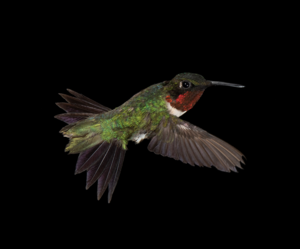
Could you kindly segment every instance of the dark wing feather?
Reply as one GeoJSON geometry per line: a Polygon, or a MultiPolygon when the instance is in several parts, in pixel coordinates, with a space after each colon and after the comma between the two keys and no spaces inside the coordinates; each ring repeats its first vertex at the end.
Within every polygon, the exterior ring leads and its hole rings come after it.
{"type": "Polygon", "coordinates": [[[94,116],[94,114],[88,113],[64,113],[62,114],[61,114],[54,116],[55,118],[60,120],[68,124],[74,123],[80,120],[86,119],[86,118],[94,116]]]}
{"type": "Polygon", "coordinates": [[[167,121],[167,125],[163,125],[167,120],[163,119],[157,129],[154,136],[148,146],[149,150],[157,154],[170,157],[192,165],[204,166],[209,167],[213,166],[222,171],[228,172],[232,171],[237,172],[236,167],[242,168],[240,162],[244,163],[243,158],[243,154],[235,148],[222,140],[210,134],[204,130],[178,118],[174,116],[170,116],[167,121]]]}
{"type": "MultiPolygon", "coordinates": [[[[119,178],[123,163],[126,151],[125,151],[117,140],[114,140],[109,143],[107,142],[103,142],[80,153],[77,161],[75,174],[77,174],[87,170],[87,182],[86,187],[87,189],[98,180],[98,188],[97,195],[99,200],[107,188],[109,186],[108,202],[110,202],[119,178]]],[[[62,128],[60,132],[66,131],[76,124],[73,123],[86,118],[112,110],[94,101],[83,95],[69,89],[66,89],[76,97],[60,94],[68,103],[55,103],[61,108],[67,112],[62,114],[57,115],[54,117],[65,122],[69,125],[62,128]]]]}
{"type": "Polygon", "coordinates": [[[78,98],[78,99],[83,100],[86,102],[87,102],[91,105],[93,105],[107,112],[108,111],[112,110],[111,109],[102,105],[95,101],[85,96],[74,91],[70,89],[67,89],[67,91],[78,98]]]}
{"type": "Polygon", "coordinates": [[[95,107],[88,106],[80,104],[70,103],[60,102],[55,104],[67,112],[74,113],[91,113],[98,114],[103,113],[103,111],[95,107]]]}
{"type": "Polygon", "coordinates": [[[60,114],[53,117],[69,124],[74,123],[80,120],[85,119],[94,115],[103,113],[112,110],[98,103],[83,95],[69,89],[67,89],[70,93],[74,95],[75,97],[64,94],[60,94],[60,96],[64,98],[68,103],[62,102],[56,103],[56,105],[60,107],[62,109],[68,113],[66,113],[60,114]]]}
{"type": "Polygon", "coordinates": [[[108,108],[104,107],[103,107],[99,104],[100,106],[94,104],[85,100],[74,97],[64,94],[60,94],[62,93],[58,94],[68,102],[68,103],[73,104],[78,104],[94,108],[101,110],[102,112],[106,112],[108,108]]]}

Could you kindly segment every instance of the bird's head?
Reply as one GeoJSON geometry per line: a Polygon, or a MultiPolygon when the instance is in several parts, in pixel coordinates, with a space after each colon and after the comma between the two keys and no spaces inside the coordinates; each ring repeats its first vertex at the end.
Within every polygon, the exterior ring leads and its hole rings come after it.
{"type": "Polygon", "coordinates": [[[222,82],[215,81],[211,81],[207,80],[201,75],[193,73],[181,73],[177,75],[171,80],[166,82],[165,89],[167,93],[166,100],[169,104],[169,109],[174,112],[179,111],[174,115],[179,116],[192,108],[202,95],[205,89],[211,86],[217,85],[221,85],[234,87],[238,87],[240,88],[245,86],[240,85],[222,82]]]}

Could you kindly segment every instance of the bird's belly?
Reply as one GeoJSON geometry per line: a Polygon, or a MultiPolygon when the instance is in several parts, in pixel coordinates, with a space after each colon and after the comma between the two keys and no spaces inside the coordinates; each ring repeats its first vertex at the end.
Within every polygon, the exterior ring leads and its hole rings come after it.
{"type": "Polygon", "coordinates": [[[139,133],[137,134],[131,137],[133,138],[129,139],[131,140],[137,143],[137,144],[140,143],[140,142],[148,137],[148,134],[146,133],[139,133]]]}

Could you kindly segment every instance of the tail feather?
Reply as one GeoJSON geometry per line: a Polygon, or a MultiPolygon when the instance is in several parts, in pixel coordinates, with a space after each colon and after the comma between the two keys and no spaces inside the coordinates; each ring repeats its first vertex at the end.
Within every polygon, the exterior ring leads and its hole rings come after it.
{"type": "Polygon", "coordinates": [[[86,185],[86,189],[87,189],[97,181],[102,174],[110,165],[112,160],[112,156],[114,155],[114,149],[113,143],[110,143],[108,148],[107,150],[104,154],[96,168],[93,169],[90,173],[90,180],[87,181],[86,185]]]}
{"type": "Polygon", "coordinates": [[[109,143],[101,140],[101,135],[96,133],[94,134],[86,133],[82,129],[82,134],[79,132],[74,133],[72,129],[78,130],[77,128],[81,125],[90,125],[85,121],[90,122],[90,120],[83,121],[87,118],[112,110],[94,101],[83,95],[69,89],[66,90],[76,97],[70,96],[63,94],[59,94],[69,103],[61,102],[55,104],[67,112],[54,117],[68,124],[59,131],[65,136],[70,138],[70,142],[66,147],[66,151],[70,150],[70,154],[80,153],[76,165],[75,175],[87,170],[87,182],[86,187],[87,189],[98,180],[97,196],[99,201],[107,188],[109,188],[108,197],[108,202],[110,202],[117,183],[119,178],[126,151],[122,147],[119,141],[114,140],[109,143]]]}
{"type": "Polygon", "coordinates": [[[76,123],[72,123],[70,124],[69,124],[63,127],[59,132],[60,133],[64,134],[65,137],[65,134],[64,133],[68,131],[70,129],[76,125],[76,123]]]}
{"type": "Polygon", "coordinates": [[[122,149],[122,145],[115,140],[110,143],[102,142],[108,146],[102,147],[102,150],[105,148],[102,155],[98,157],[98,159],[94,160],[90,167],[84,170],[87,170],[86,189],[90,188],[98,180],[97,187],[97,199],[100,200],[104,193],[107,188],[109,188],[108,200],[109,204],[112,198],[112,195],[117,184],[120,174],[126,150],[122,149]]]}
{"type": "Polygon", "coordinates": [[[119,155],[118,156],[116,163],[114,166],[115,169],[113,174],[109,181],[108,190],[109,188],[108,195],[108,203],[110,203],[119,178],[123,164],[124,159],[126,151],[122,149],[119,155]]]}
{"type": "Polygon", "coordinates": [[[76,165],[75,174],[78,174],[78,171],[83,165],[91,156],[98,148],[100,146],[95,146],[93,147],[88,149],[84,151],[79,154],[78,159],[76,165]]]}
{"type": "Polygon", "coordinates": [[[100,199],[104,193],[108,186],[109,182],[109,181],[112,177],[115,171],[115,169],[118,159],[118,155],[120,154],[121,150],[121,148],[117,146],[115,146],[114,152],[110,166],[107,168],[109,168],[106,172],[102,174],[98,180],[97,189],[97,199],[100,200],[100,199]]]}
{"type": "Polygon", "coordinates": [[[109,148],[109,144],[107,142],[103,142],[103,143],[99,145],[95,151],[86,161],[76,172],[76,174],[81,173],[85,171],[90,169],[91,167],[92,166],[100,161],[100,160],[104,155],[108,149],[109,148]]]}
{"type": "Polygon", "coordinates": [[[99,134],[91,134],[93,135],[88,134],[87,136],[79,137],[70,137],[70,140],[65,149],[65,152],[69,152],[69,154],[76,154],[81,152],[85,150],[93,147],[97,145],[102,142],[101,135],[99,134]]]}

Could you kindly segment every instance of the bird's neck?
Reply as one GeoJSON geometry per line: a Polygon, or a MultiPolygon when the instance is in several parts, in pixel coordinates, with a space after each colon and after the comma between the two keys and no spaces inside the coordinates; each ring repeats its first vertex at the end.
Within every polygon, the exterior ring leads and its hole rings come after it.
{"type": "Polygon", "coordinates": [[[171,96],[170,95],[166,96],[166,101],[169,103],[170,107],[174,108],[179,111],[184,113],[185,112],[191,109],[200,98],[202,95],[204,91],[204,90],[200,91],[189,91],[183,94],[178,95],[178,96],[175,100],[171,98],[171,96]]]}

